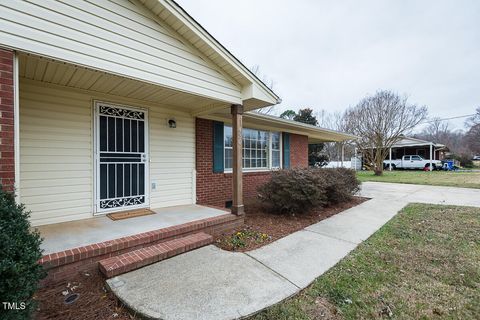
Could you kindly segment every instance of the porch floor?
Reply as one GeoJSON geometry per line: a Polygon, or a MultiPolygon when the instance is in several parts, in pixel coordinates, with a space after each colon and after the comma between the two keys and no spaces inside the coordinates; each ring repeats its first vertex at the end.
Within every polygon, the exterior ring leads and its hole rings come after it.
{"type": "Polygon", "coordinates": [[[39,226],[37,227],[43,239],[41,247],[44,250],[43,255],[100,242],[168,227],[225,214],[226,211],[219,209],[197,205],[183,205],[156,209],[152,209],[156,214],[114,221],[105,216],[100,216],[82,220],[54,224],[39,226]]]}

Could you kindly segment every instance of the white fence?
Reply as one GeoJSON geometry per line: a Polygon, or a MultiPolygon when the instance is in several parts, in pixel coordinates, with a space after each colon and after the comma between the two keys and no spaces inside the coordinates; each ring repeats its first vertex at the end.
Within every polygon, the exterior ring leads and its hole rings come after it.
{"type": "Polygon", "coordinates": [[[351,158],[351,160],[349,161],[331,161],[323,168],[337,168],[342,167],[357,170],[361,170],[361,159],[357,158],[351,158]]]}

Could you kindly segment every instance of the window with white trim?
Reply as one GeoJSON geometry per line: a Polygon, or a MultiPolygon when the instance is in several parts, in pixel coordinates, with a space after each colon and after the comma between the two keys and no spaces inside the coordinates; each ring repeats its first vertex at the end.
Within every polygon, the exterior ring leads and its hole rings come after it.
{"type": "MultiPolygon", "coordinates": [[[[281,136],[280,132],[272,132],[246,128],[243,128],[242,134],[243,138],[243,146],[242,150],[243,168],[246,170],[267,170],[281,167],[281,136]]],[[[226,171],[232,170],[233,158],[233,138],[232,127],[228,126],[224,126],[224,167],[226,171]]]]}
{"type": "Polygon", "coordinates": [[[274,168],[280,168],[281,166],[281,136],[279,132],[272,132],[270,133],[271,139],[271,159],[272,159],[271,163],[271,167],[274,168]]]}

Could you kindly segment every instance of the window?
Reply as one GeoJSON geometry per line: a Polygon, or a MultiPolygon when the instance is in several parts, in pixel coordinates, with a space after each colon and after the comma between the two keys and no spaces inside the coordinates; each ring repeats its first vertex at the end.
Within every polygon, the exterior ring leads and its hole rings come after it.
{"type": "Polygon", "coordinates": [[[271,166],[273,168],[280,168],[281,164],[281,154],[280,150],[281,146],[280,139],[280,133],[278,132],[272,132],[271,135],[271,151],[272,149],[271,156],[272,161],[271,166]]]}
{"type": "MultiPolygon", "coordinates": [[[[281,168],[281,136],[279,132],[271,132],[252,129],[244,128],[242,132],[243,136],[243,146],[242,150],[243,168],[255,170],[262,169],[281,168]]],[[[233,162],[233,138],[232,127],[228,126],[225,126],[224,131],[224,165],[226,170],[231,170],[233,162]]]]}
{"type": "Polygon", "coordinates": [[[224,155],[225,159],[224,166],[226,168],[232,169],[233,159],[233,144],[232,127],[225,126],[224,129],[224,155]]]}

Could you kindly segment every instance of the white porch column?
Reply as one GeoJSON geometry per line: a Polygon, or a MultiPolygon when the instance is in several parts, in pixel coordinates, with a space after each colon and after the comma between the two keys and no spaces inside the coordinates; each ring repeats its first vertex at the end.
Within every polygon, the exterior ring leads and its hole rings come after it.
{"type": "Polygon", "coordinates": [[[341,148],[341,167],[345,166],[344,165],[344,144],[342,141],[341,148]]]}
{"type": "Polygon", "coordinates": [[[429,168],[431,172],[433,169],[432,154],[433,145],[434,144],[430,143],[430,156],[429,161],[430,159],[430,164],[429,168]]]}
{"type": "Polygon", "coordinates": [[[392,171],[392,149],[390,146],[389,151],[389,171],[392,171]]]}
{"type": "Polygon", "coordinates": [[[231,105],[232,122],[233,144],[233,152],[232,177],[233,175],[232,184],[233,189],[232,208],[232,213],[238,215],[244,214],[243,193],[243,184],[242,163],[243,165],[242,152],[243,142],[242,135],[242,131],[243,123],[242,125],[243,105],[231,105]]]}

